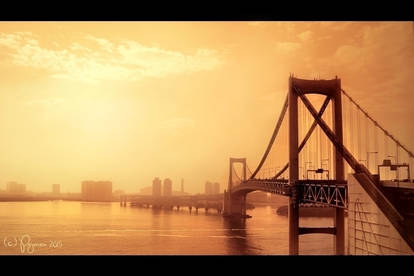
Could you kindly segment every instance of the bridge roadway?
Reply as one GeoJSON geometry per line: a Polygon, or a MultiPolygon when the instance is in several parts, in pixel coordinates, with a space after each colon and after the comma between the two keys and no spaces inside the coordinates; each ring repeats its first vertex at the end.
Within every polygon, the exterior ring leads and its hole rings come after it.
{"type": "MultiPolygon", "coordinates": [[[[300,180],[296,182],[296,195],[299,199],[299,204],[311,203],[315,203],[328,206],[327,207],[347,208],[347,181],[327,180],[300,180]]],[[[294,194],[293,187],[289,185],[289,181],[285,179],[250,179],[240,183],[238,186],[232,187],[231,192],[232,195],[243,195],[253,191],[260,191],[287,196],[291,196],[294,194]]]]}

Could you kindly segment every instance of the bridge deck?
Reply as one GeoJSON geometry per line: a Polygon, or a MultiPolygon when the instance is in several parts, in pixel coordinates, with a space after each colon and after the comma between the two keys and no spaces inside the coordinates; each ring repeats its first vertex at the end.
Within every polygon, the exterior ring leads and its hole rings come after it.
{"type": "MultiPolygon", "coordinates": [[[[347,181],[325,180],[299,180],[296,184],[298,196],[300,203],[316,203],[332,207],[343,208],[347,208],[347,181]]],[[[287,196],[292,196],[292,191],[293,187],[290,185],[288,180],[282,179],[250,179],[243,182],[239,185],[233,188],[232,189],[232,193],[247,193],[253,191],[260,191],[287,196]]]]}

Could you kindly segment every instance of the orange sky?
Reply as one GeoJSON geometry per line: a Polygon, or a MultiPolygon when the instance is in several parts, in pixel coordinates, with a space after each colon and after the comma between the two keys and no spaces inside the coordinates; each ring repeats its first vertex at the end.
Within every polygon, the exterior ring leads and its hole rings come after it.
{"type": "Polygon", "coordinates": [[[216,181],[227,186],[229,156],[246,158],[252,171],[261,158],[273,130],[287,90],[288,78],[291,72],[302,78],[341,78],[343,87],[350,95],[391,133],[410,149],[414,150],[413,133],[414,38],[413,22],[145,22],[0,22],[0,132],[2,136],[0,143],[0,188],[4,189],[8,180],[27,184],[28,189],[34,191],[50,191],[52,183],[59,183],[63,192],[79,192],[81,180],[112,180],[115,188],[135,193],[141,188],[150,185],[155,176],[172,179],[174,189],[179,190],[181,177],[185,178],[185,190],[189,192],[202,192],[205,180],[216,181]]]}

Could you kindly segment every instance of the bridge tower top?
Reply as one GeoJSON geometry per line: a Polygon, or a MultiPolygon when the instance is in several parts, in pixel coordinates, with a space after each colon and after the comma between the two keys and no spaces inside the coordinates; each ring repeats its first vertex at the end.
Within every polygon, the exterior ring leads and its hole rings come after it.
{"type": "Polygon", "coordinates": [[[243,167],[243,179],[241,180],[245,181],[246,179],[246,158],[230,158],[229,163],[230,161],[229,168],[229,178],[228,187],[228,191],[231,191],[232,187],[233,179],[233,164],[236,163],[241,163],[243,167]]]}
{"type": "Polygon", "coordinates": [[[296,87],[296,88],[301,90],[305,94],[319,94],[329,96],[335,98],[338,92],[340,93],[341,89],[341,80],[336,75],[336,78],[329,80],[322,80],[324,79],[317,80],[313,80],[301,79],[291,76],[289,80],[292,86],[296,87]]]}

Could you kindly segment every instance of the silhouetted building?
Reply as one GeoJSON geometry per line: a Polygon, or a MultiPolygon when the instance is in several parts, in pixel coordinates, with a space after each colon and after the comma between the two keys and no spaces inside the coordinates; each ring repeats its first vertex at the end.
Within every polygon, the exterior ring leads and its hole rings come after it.
{"type": "Polygon", "coordinates": [[[60,185],[58,184],[53,184],[52,187],[52,193],[55,194],[60,194],[60,185]]]}
{"type": "Polygon", "coordinates": [[[184,193],[184,179],[181,179],[181,192],[184,193]]]}
{"type": "Polygon", "coordinates": [[[20,184],[16,182],[12,181],[7,183],[7,192],[9,193],[18,194],[22,194],[26,192],[26,185],[24,184],[20,184]]]}
{"type": "Polygon", "coordinates": [[[213,194],[213,184],[211,182],[207,181],[205,184],[205,194],[209,195],[213,194]]]}
{"type": "Polygon", "coordinates": [[[174,191],[173,189],[172,194],[174,196],[178,196],[189,195],[189,193],[178,191],[174,191]]]}
{"type": "Polygon", "coordinates": [[[217,182],[216,181],[213,185],[213,194],[220,194],[220,184],[217,182]]]}
{"type": "Polygon", "coordinates": [[[161,187],[162,185],[161,180],[157,177],[155,178],[154,178],[153,182],[152,191],[152,195],[155,196],[161,196],[162,187],[161,187]]]}
{"type": "Polygon", "coordinates": [[[118,189],[119,190],[115,190],[112,195],[114,199],[119,200],[121,196],[125,194],[126,193],[122,190],[118,189]]]}
{"type": "Polygon", "coordinates": [[[112,182],[108,181],[83,181],[82,184],[82,199],[86,201],[111,201],[112,199],[112,182]]]}
{"type": "Polygon", "coordinates": [[[148,187],[140,188],[139,194],[144,195],[152,195],[153,193],[153,187],[151,186],[146,186],[148,187]]]}
{"type": "Polygon", "coordinates": [[[163,196],[172,196],[172,182],[169,178],[165,178],[167,179],[164,179],[163,186],[163,196]]]}

